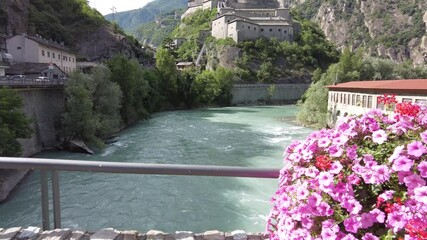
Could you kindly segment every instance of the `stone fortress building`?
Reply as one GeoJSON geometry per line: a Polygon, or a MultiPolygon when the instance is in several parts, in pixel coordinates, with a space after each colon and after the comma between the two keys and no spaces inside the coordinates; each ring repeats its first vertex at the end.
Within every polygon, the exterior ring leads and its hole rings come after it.
{"type": "Polygon", "coordinates": [[[218,17],[212,21],[212,36],[220,39],[231,38],[236,42],[241,42],[247,40],[255,40],[262,37],[269,38],[275,38],[281,41],[293,41],[294,31],[294,24],[290,12],[290,4],[289,0],[189,0],[188,5],[188,11],[182,16],[184,17],[200,9],[212,9],[216,7],[218,10],[218,17]]]}

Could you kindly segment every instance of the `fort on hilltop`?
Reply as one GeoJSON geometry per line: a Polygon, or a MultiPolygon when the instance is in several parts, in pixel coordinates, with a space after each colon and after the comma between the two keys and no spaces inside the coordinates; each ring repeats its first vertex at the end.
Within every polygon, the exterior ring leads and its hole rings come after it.
{"type": "Polygon", "coordinates": [[[275,38],[281,41],[293,41],[294,31],[294,25],[289,8],[290,4],[289,0],[188,0],[188,9],[181,18],[183,18],[191,14],[200,9],[204,10],[209,9],[217,8],[218,12],[217,18],[212,21],[212,36],[216,38],[232,38],[235,42],[239,42],[247,40],[255,40],[262,37],[269,38],[275,38]]]}

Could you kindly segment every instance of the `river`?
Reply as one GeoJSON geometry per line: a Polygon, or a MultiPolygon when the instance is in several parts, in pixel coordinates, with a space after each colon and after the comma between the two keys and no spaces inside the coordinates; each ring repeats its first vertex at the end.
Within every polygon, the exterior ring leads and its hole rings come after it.
{"type": "MultiPolygon", "coordinates": [[[[277,180],[260,179],[213,177],[163,176],[65,172],[60,172],[62,227],[94,231],[104,228],[111,227],[122,230],[137,230],[142,232],[154,229],[169,232],[180,230],[199,232],[215,229],[222,231],[229,231],[240,229],[249,232],[264,232],[266,218],[270,208],[270,199],[277,186],[277,180]]],[[[281,167],[283,150],[293,139],[303,139],[312,130],[295,125],[294,119],[297,108],[293,106],[267,106],[265,107],[250,107],[216,108],[186,111],[173,111],[154,114],[152,119],[129,128],[120,133],[116,142],[108,146],[101,152],[95,155],[90,155],[62,152],[44,152],[34,156],[42,158],[134,162],[262,167],[281,167]]],[[[0,227],[25,226],[41,226],[40,189],[38,172],[33,172],[20,186],[14,194],[12,199],[0,206],[0,227]]]]}

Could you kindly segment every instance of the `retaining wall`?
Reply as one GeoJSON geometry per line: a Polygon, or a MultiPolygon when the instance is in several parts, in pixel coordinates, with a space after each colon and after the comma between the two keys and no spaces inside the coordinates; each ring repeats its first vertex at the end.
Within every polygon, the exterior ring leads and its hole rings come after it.
{"type": "Polygon", "coordinates": [[[139,233],[136,231],[118,231],[114,229],[104,229],[95,233],[91,233],[82,231],[73,231],[69,229],[58,229],[50,231],[43,231],[37,227],[29,227],[25,229],[18,227],[14,228],[4,229],[0,229],[0,239],[11,240],[92,240],[260,240],[269,239],[269,235],[261,233],[246,233],[240,230],[234,231],[230,233],[225,233],[215,230],[197,234],[190,232],[178,231],[174,233],[165,233],[158,231],[152,230],[146,233],[139,233]]]}
{"type": "Polygon", "coordinates": [[[243,105],[266,104],[273,104],[294,103],[299,100],[308,88],[310,84],[236,84],[231,91],[232,95],[231,105],[243,105]],[[271,91],[268,89],[275,89],[271,91]]]}
{"type": "Polygon", "coordinates": [[[22,156],[27,157],[39,152],[44,148],[50,148],[55,146],[58,144],[57,137],[57,129],[59,126],[60,117],[65,109],[65,95],[63,89],[49,89],[20,89],[18,90],[23,99],[24,106],[23,110],[26,116],[32,119],[31,127],[34,131],[31,138],[27,139],[20,139],[20,143],[22,144],[23,150],[22,156]]]}

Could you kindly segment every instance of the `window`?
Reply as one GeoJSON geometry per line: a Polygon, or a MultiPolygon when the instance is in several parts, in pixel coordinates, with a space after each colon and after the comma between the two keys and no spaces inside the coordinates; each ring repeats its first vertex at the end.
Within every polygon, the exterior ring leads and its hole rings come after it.
{"type": "Polygon", "coordinates": [[[286,35],[287,31],[287,30],[285,30],[284,32],[286,35]]]}
{"type": "Polygon", "coordinates": [[[368,96],[367,108],[372,108],[373,104],[373,97],[372,96],[368,96]]]}
{"type": "Polygon", "coordinates": [[[262,32],[265,30],[262,28],[259,30],[262,32]]]}
{"type": "Polygon", "coordinates": [[[351,94],[348,94],[347,97],[347,104],[350,105],[351,105],[351,94]]]}
{"type": "Polygon", "coordinates": [[[427,100],[425,99],[416,99],[415,102],[422,105],[427,105],[427,100]]]}
{"type": "Polygon", "coordinates": [[[281,29],[279,27],[278,31],[281,32],[281,29]]]}
{"type": "Polygon", "coordinates": [[[343,104],[346,104],[347,103],[346,100],[347,99],[346,94],[343,94],[343,104]]]}
{"type": "Polygon", "coordinates": [[[52,58],[55,58],[55,53],[52,53],[52,58]]]}
{"type": "Polygon", "coordinates": [[[356,106],[361,106],[361,97],[362,96],[358,95],[356,97],[356,106]]]}
{"type": "Polygon", "coordinates": [[[367,96],[365,95],[363,95],[362,100],[362,107],[367,107],[367,96]]]}
{"type": "Polygon", "coordinates": [[[274,31],[272,30],[274,29],[270,29],[270,32],[274,31]]]}
{"type": "Polygon", "coordinates": [[[18,48],[17,46],[17,50],[21,50],[21,49],[20,45],[18,48]]]}
{"type": "Polygon", "coordinates": [[[412,103],[412,99],[410,98],[403,98],[402,101],[404,103],[412,103]]]}
{"type": "Polygon", "coordinates": [[[50,52],[48,50],[47,55],[47,57],[50,57],[50,52]]]}
{"type": "Polygon", "coordinates": [[[352,94],[352,100],[351,105],[356,105],[356,95],[354,94],[352,94]]]}
{"type": "Polygon", "coordinates": [[[58,59],[60,60],[61,59],[61,55],[59,53],[58,55],[58,59]]]}
{"type": "Polygon", "coordinates": [[[46,51],[42,50],[42,56],[45,56],[45,52],[46,51]]]}

